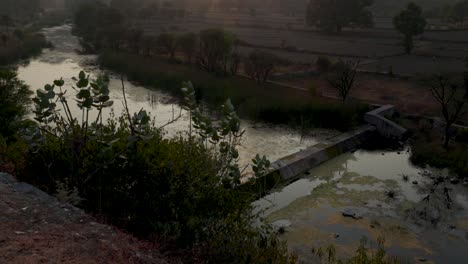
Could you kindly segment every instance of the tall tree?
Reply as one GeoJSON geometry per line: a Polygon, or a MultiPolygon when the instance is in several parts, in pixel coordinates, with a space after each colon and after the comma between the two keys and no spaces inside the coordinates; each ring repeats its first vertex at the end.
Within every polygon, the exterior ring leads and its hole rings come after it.
{"type": "Polygon", "coordinates": [[[307,8],[306,19],[308,25],[313,26],[318,26],[321,30],[329,32],[341,32],[344,27],[372,27],[374,23],[372,13],[368,8],[373,4],[373,0],[311,0],[307,8]]]}
{"type": "Polygon", "coordinates": [[[405,48],[406,53],[409,54],[411,53],[414,47],[414,37],[423,33],[427,24],[427,22],[423,15],[421,7],[411,2],[406,8],[393,18],[393,23],[396,30],[403,34],[404,38],[403,44],[405,48]]]}
{"type": "Polygon", "coordinates": [[[448,150],[450,138],[450,130],[453,124],[455,124],[461,117],[464,113],[464,109],[465,101],[462,97],[459,90],[459,86],[450,82],[449,78],[442,76],[437,76],[434,81],[431,87],[431,91],[433,96],[437,101],[439,103],[442,116],[445,122],[445,126],[444,133],[445,131],[444,144],[444,148],[448,150]]]}
{"type": "Polygon", "coordinates": [[[211,72],[220,71],[224,71],[226,68],[226,64],[232,51],[234,44],[235,37],[231,34],[221,29],[208,29],[200,32],[199,46],[199,50],[198,63],[201,67],[211,72]]]}
{"type": "Polygon", "coordinates": [[[3,26],[5,26],[7,34],[9,34],[10,28],[10,27],[12,24],[11,17],[8,15],[2,15],[1,18],[1,22],[3,26]]]}

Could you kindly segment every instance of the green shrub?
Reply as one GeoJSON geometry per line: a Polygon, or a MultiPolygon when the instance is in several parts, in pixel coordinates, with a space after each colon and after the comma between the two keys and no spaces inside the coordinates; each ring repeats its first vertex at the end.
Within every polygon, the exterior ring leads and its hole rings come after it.
{"type": "Polygon", "coordinates": [[[319,56],[316,61],[317,70],[320,72],[328,72],[330,69],[332,65],[332,61],[326,56],[319,56]]]}
{"type": "Polygon", "coordinates": [[[25,59],[39,55],[42,51],[43,47],[44,48],[50,47],[50,45],[46,40],[44,35],[39,33],[31,32],[26,32],[15,30],[15,33],[10,35],[6,35],[7,38],[4,44],[0,46],[0,65],[6,65],[15,63],[20,60],[25,59]]]}
{"type": "Polygon", "coordinates": [[[31,92],[28,86],[18,79],[15,71],[5,70],[0,69],[0,135],[7,139],[9,141],[13,140],[15,133],[25,124],[24,117],[27,113],[31,92]]]}
{"type": "MultiPolygon", "coordinates": [[[[36,107],[36,119],[39,123],[39,131],[33,139],[25,171],[19,178],[37,185],[51,193],[63,194],[67,200],[71,197],[85,209],[102,215],[111,222],[141,237],[149,238],[155,235],[174,241],[181,247],[191,247],[201,252],[205,261],[215,263],[288,263],[289,258],[285,245],[278,240],[270,228],[262,223],[252,209],[253,194],[239,190],[241,172],[237,164],[238,158],[237,148],[241,138],[240,121],[228,100],[221,109],[222,117],[219,123],[213,123],[210,118],[203,116],[198,108],[193,87],[189,83],[181,92],[184,96],[184,108],[189,110],[194,125],[186,134],[171,138],[164,138],[162,129],[155,127],[144,110],[130,117],[130,113],[103,121],[98,118],[93,122],[87,118],[89,111],[97,111],[99,117],[102,110],[112,104],[105,79],[91,80],[82,71],[76,80],[78,105],[83,109],[83,115],[76,119],[70,114],[67,99],[63,97],[64,81],[58,80],[38,91],[34,100],[36,107]],[[57,100],[67,114],[62,117],[55,104],[57,100]]],[[[264,172],[264,164],[257,159],[255,171],[264,172]]]]}

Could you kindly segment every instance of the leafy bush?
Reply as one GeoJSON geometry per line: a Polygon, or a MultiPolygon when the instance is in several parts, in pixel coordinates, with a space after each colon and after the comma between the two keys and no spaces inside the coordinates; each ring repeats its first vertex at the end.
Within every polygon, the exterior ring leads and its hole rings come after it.
{"type": "MultiPolygon", "coordinates": [[[[162,129],[155,127],[146,112],[142,110],[132,116],[128,111],[121,117],[102,120],[102,110],[111,105],[106,79],[91,80],[82,71],[76,79],[77,94],[75,99],[83,112],[78,119],[69,111],[68,100],[64,95],[65,89],[63,80],[56,80],[53,85],[46,85],[43,90],[38,90],[34,99],[36,119],[39,123],[39,130],[31,138],[31,147],[25,172],[20,175],[21,179],[35,184],[51,193],[58,193],[79,202],[84,209],[104,215],[109,221],[142,237],[149,238],[155,235],[177,242],[179,246],[196,248],[208,262],[219,263],[288,263],[289,259],[286,248],[276,237],[269,227],[264,225],[252,211],[253,194],[242,192],[239,188],[241,172],[237,164],[238,158],[237,148],[243,133],[240,129],[240,122],[231,103],[227,100],[221,108],[222,118],[218,123],[201,114],[195,99],[195,91],[189,82],[182,91],[185,109],[189,111],[193,125],[187,133],[173,138],[164,138],[162,129]],[[89,113],[95,111],[98,118],[91,120],[89,113]]],[[[259,173],[263,172],[267,164],[258,159],[254,168],[259,173]]]]}
{"type": "Polygon", "coordinates": [[[362,105],[351,105],[341,106],[315,103],[313,104],[298,105],[290,104],[274,104],[257,107],[257,114],[259,119],[267,122],[279,124],[288,124],[294,127],[307,128],[317,127],[337,129],[341,131],[346,131],[362,122],[362,116],[369,111],[369,107],[362,105]]]}
{"type": "Polygon", "coordinates": [[[26,114],[28,109],[27,107],[30,101],[29,96],[32,94],[28,86],[17,78],[16,72],[7,70],[0,70],[0,136],[5,137],[8,141],[12,140],[15,134],[24,123],[24,117],[26,114]]]}
{"type": "Polygon", "coordinates": [[[26,59],[40,54],[43,48],[50,47],[50,43],[47,42],[44,35],[39,33],[31,32],[25,32],[16,30],[13,34],[5,35],[5,39],[3,45],[0,45],[0,65],[5,65],[14,63],[22,59],[26,59]]]}
{"type": "Polygon", "coordinates": [[[466,143],[458,142],[454,144],[449,150],[444,149],[438,142],[436,138],[424,134],[416,137],[412,145],[412,150],[411,161],[418,165],[427,165],[439,168],[449,168],[459,175],[461,177],[468,175],[468,147],[466,143]]]}
{"type": "Polygon", "coordinates": [[[332,62],[327,56],[319,56],[316,61],[317,70],[320,72],[328,72],[330,69],[333,63],[332,62]]]}

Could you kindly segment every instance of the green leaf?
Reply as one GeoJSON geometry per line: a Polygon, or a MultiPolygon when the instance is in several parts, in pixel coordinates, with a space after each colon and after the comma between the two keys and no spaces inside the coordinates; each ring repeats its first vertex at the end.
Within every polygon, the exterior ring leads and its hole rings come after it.
{"type": "Polygon", "coordinates": [[[63,79],[59,79],[61,80],[55,80],[54,83],[56,86],[62,87],[64,84],[64,83],[63,79]]]}
{"type": "Polygon", "coordinates": [[[86,76],[84,72],[85,71],[80,71],[79,75],[79,79],[82,80],[86,78],[86,76]]]}

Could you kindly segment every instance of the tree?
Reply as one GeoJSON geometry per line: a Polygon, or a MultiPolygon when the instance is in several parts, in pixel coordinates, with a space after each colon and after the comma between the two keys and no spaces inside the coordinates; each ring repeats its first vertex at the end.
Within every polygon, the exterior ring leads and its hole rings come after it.
{"type": "Polygon", "coordinates": [[[337,65],[334,73],[327,79],[330,85],[337,90],[343,102],[347,100],[349,94],[354,85],[358,67],[359,67],[359,62],[345,61],[340,61],[337,65]]]}
{"type": "Polygon", "coordinates": [[[142,40],[141,38],[140,48],[145,55],[149,57],[151,57],[152,54],[155,46],[157,45],[157,41],[155,36],[151,35],[143,35],[142,40]]]}
{"type": "Polygon", "coordinates": [[[431,86],[431,92],[433,96],[437,101],[440,105],[441,112],[445,122],[445,129],[444,148],[448,150],[450,138],[450,129],[464,114],[464,108],[465,102],[460,94],[459,86],[450,82],[449,78],[442,76],[437,76],[431,86]]]}
{"type": "Polygon", "coordinates": [[[175,53],[177,49],[177,40],[175,35],[171,33],[163,33],[158,36],[157,41],[157,45],[165,51],[165,53],[169,55],[172,60],[175,56],[175,53]]]}
{"type": "Polygon", "coordinates": [[[191,63],[197,47],[197,36],[193,33],[185,33],[187,34],[180,35],[178,38],[178,45],[181,51],[183,52],[186,59],[187,63],[191,63]]]}
{"type": "Polygon", "coordinates": [[[260,83],[267,81],[269,76],[273,72],[276,65],[280,60],[278,57],[271,53],[258,50],[253,50],[248,57],[244,63],[244,67],[247,74],[253,79],[260,83]]]}
{"type": "Polygon", "coordinates": [[[27,112],[27,108],[30,102],[30,98],[31,92],[26,84],[17,78],[16,72],[5,70],[0,70],[0,135],[8,139],[10,139],[17,132],[19,127],[23,120],[23,119],[27,112]]]}
{"type": "Polygon", "coordinates": [[[308,25],[313,26],[317,26],[322,30],[328,32],[341,32],[344,27],[371,27],[374,25],[372,12],[368,8],[373,4],[373,0],[337,0],[333,1],[325,0],[318,0],[314,1],[310,1],[306,12],[306,20],[308,25]]]}
{"type": "Polygon", "coordinates": [[[199,49],[198,63],[202,67],[211,72],[220,71],[224,71],[226,68],[226,64],[232,51],[235,39],[233,35],[227,32],[222,29],[208,29],[200,32],[199,49]]]}
{"type": "Polygon", "coordinates": [[[143,31],[139,29],[132,29],[127,31],[127,44],[132,50],[132,52],[139,54],[140,52],[140,45],[143,35],[143,31]]]}
{"type": "Polygon", "coordinates": [[[7,34],[9,34],[11,23],[12,25],[11,17],[8,15],[2,15],[1,20],[2,25],[5,26],[7,34]]]}
{"type": "Polygon", "coordinates": [[[452,20],[462,28],[464,27],[465,21],[465,20],[468,16],[468,1],[464,0],[466,1],[461,1],[456,3],[453,7],[451,16],[452,20]]]}
{"type": "Polygon", "coordinates": [[[468,98],[468,57],[465,58],[465,63],[464,78],[465,94],[465,98],[468,98]]]}
{"type": "Polygon", "coordinates": [[[422,34],[427,24],[426,19],[423,17],[422,8],[413,3],[410,3],[405,10],[401,11],[398,15],[393,18],[393,23],[396,30],[403,34],[404,38],[404,42],[403,43],[407,54],[410,54],[414,47],[413,37],[422,34]]]}

